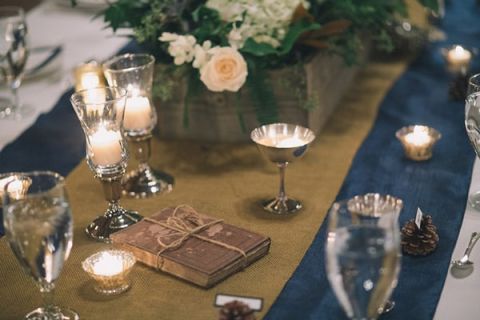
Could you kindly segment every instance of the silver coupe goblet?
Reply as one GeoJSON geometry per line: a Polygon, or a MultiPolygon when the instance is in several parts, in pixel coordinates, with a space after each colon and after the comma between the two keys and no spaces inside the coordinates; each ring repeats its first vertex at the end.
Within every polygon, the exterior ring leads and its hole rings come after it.
{"type": "Polygon", "coordinates": [[[251,133],[251,138],[256,144],[261,153],[270,161],[274,163],[278,166],[280,175],[280,187],[279,192],[276,198],[262,201],[262,205],[265,210],[277,214],[287,214],[294,213],[303,207],[300,201],[287,197],[285,190],[285,172],[287,165],[297,159],[301,158],[306,152],[310,143],[315,139],[315,135],[312,130],[298,125],[283,123],[275,123],[273,124],[265,125],[255,129],[251,133]]]}

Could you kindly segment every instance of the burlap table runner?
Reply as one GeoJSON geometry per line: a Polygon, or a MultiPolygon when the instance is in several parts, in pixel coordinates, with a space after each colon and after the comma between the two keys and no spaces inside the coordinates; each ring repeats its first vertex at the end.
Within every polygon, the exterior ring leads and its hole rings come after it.
{"type": "MultiPolygon", "coordinates": [[[[89,278],[81,268],[81,261],[104,246],[87,238],[83,231],[88,222],[105,209],[105,203],[100,185],[83,162],[66,178],[74,217],[75,229],[74,247],[57,284],[57,303],[76,309],[83,319],[215,319],[218,311],[212,306],[216,293],[223,293],[262,297],[265,305],[260,317],[267,311],[305,253],[338,191],[357,149],[373,123],[379,103],[394,81],[404,70],[406,62],[386,63],[371,63],[358,74],[358,80],[336,111],[305,157],[287,169],[287,193],[302,200],[306,208],[297,214],[283,218],[264,213],[257,204],[259,200],[274,195],[278,187],[278,173],[274,165],[262,159],[254,144],[218,145],[202,145],[198,143],[169,141],[154,141],[152,164],[176,176],[176,184],[172,193],[145,200],[122,199],[122,204],[147,216],[165,207],[187,203],[200,211],[213,215],[230,223],[270,236],[272,243],[270,254],[253,265],[209,290],[202,289],[137,263],[131,274],[133,285],[127,293],[114,297],[101,297],[93,292],[89,278]]],[[[0,241],[0,293],[0,319],[18,319],[41,304],[40,295],[33,282],[24,274],[3,237],[0,241]]]]}

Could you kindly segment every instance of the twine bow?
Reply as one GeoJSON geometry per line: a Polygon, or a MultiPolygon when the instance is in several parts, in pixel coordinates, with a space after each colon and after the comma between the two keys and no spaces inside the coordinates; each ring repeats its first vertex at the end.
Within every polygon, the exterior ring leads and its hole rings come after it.
{"type": "Polygon", "coordinates": [[[174,250],[180,247],[188,238],[193,237],[222,247],[239,253],[244,257],[244,265],[248,256],[245,251],[240,248],[197,234],[216,224],[223,222],[223,220],[219,219],[206,223],[205,222],[195,209],[187,205],[178,205],[174,210],[170,217],[163,221],[159,221],[149,218],[144,218],[145,221],[160,225],[176,232],[166,235],[157,237],[157,242],[163,247],[157,254],[157,269],[162,270],[164,260],[161,256],[162,253],[168,250],[174,250]],[[167,244],[161,239],[164,237],[178,236],[177,235],[181,237],[167,244]],[[179,210],[184,207],[184,210],[179,210]]]}

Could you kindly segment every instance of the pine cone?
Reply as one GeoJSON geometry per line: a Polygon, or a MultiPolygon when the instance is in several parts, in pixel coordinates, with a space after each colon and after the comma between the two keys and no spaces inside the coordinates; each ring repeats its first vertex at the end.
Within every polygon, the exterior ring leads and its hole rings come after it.
{"type": "Polygon", "coordinates": [[[466,98],[468,85],[468,82],[470,75],[457,75],[452,81],[449,85],[449,96],[451,100],[456,101],[462,101],[466,98]]]}
{"type": "Polygon", "coordinates": [[[255,320],[254,311],[250,309],[248,305],[240,301],[234,300],[234,301],[227,303],[220,309],[219,316],[219,320],[255,320]]]}
{"type": "Polygon", "coordinates": [[[422,218],[421,227],[422,228],[418,229],[415,223],[414,219],[409,220],[403,227],[401,232],[402,236],[401,245],[404,253],[417,256],[418,255],[427,255],[434,251],[438,245],[439,237],[437,233],[437,229],[435,225],[433,225],[431,216],[427,215],[422,218]]]}

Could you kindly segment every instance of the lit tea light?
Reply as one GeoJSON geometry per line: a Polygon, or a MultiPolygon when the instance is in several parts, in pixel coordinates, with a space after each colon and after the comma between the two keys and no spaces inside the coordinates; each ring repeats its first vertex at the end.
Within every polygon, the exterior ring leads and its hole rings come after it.
{"type": "Polygon", "coordinates": [[[22,176],[21,173],[13,173],[0,179],[0,199],[6,191],[10,198],[17,199],[17,200],[23,198],[26,194],[32,182],[31,178],[26,176],[22,176]]]}
{"type": "Polygon", "coordinates": [[[75,85],[75,90],[78,91],[86,89],[91,89],[93,88],[105,86],[105,82],[101,65],[96,62],[91,62],[89,63],[81,64],[74,69],[75,85]]]}
{"type": "Polygon", "coordinates": [[[445,58],[448,64],[450,70],[455,72],[462,71],[466,71],[468,68],[472,58],[472,53],[470,50],[466,49],[460,45],[455,45],[446,51],[445,58]]]}
{"type": "Polygon", "coordinates": [[[417,161],[422,161],[430,159],[432,156],[432,150],[435,143],[441,138],[441,134],[433,128],[426,126],[417,125],[413,126],[405,127],[396,132],[396,136],[400,141],[404,148],[406,156],[411,159],[417,161]]]}
{"type": "Polygon", "coordinates": [[[109,165],[114,165],[118,163],[122,160],[122,148],[121,144],[122,138],[121,133],[118,131],[108,130],[102,126],[101,128],[90,136],[89,139],[91,158],[92,162],[96,165],[106,166],[109,165]]]}
{"type": "Polygon", "coordinates": [[[410,144],[421,147],[423,146],[423,147],[431,143],[432,138],[430,135],[427,127],[417,126],[415,126],[412,132],[409,133],[405,135],[405,141],[410,144]]]}
{"type": "Polygon", "coordinates": [[[94,288],[97,292],[108,295],[119,294],[129,289],[130,285],[127,277],[136,261],[136,260],[133,254],[129,252],[121,250],[106,250],[94,254],[87,258],[82,264],[83,269],[95,280],[94,288]]]}
{"type": "Polygon", "coordinates": [[[307,144],[308,143],[304,140],[300,138],[293,136],[277,135],[279,136],[271,137],[266,137],[257,141],[261,144],[277,148],[294,148],[302,146],[307,144]]]}
{"type": "Polygon", "coordinates": [[[98,87],[101,83],[100,76],[98,73],[91,72],[87,72],[81,76],[81,87],[85,89],[89,89],[98,87]]]}

